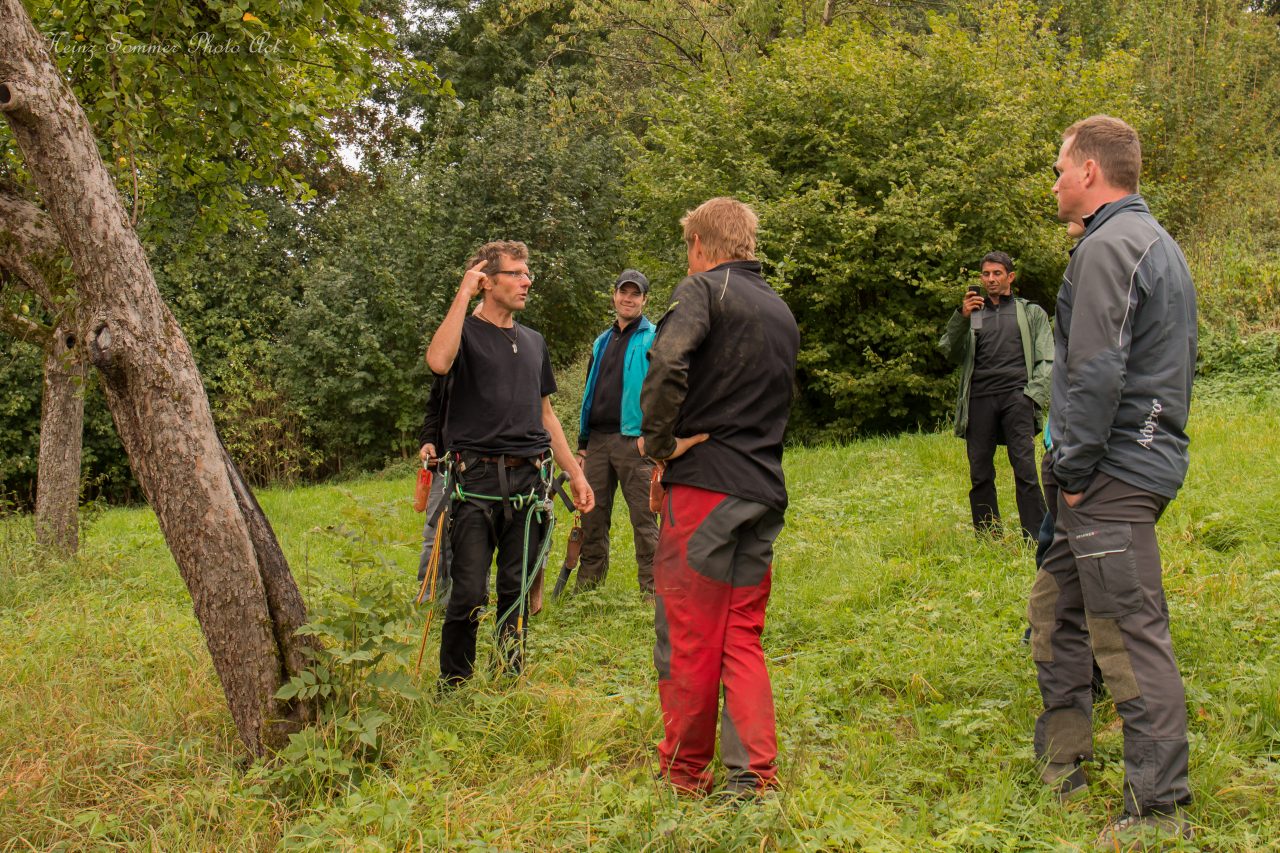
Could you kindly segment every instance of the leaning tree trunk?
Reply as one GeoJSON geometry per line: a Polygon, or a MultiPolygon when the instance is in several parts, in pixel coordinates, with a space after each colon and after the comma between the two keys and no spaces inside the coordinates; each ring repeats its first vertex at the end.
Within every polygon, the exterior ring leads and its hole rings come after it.
{"type": "Polygon", "coordinates": [[[36,542],[65,556],[74,554],[78,547],[78,509],[82,452],[85,366],[76,347],[78,340],[72,328],[55,328],[44,354],[44,373],[35,518],[36,542]]]}
{"type": "Polygon", "coordinates": [[[294,634],[305,618],[304,606],[271,529],[225,456],[214,427],[209,404],[188,343],[158,292],[143,250],[100,154],[86,115],[50,59],[46,40],[35,30],[20,0],[0,0],[0,103],[49,214],[73,263],[89,360],[102,374],[108,405],[138,481],[153,509],[187,587],[241,739],[258,756],[284,739],[311,710],[304,704],[288,705],[273,698],[277,690],[303,663],[306,640],[294,634]]]}

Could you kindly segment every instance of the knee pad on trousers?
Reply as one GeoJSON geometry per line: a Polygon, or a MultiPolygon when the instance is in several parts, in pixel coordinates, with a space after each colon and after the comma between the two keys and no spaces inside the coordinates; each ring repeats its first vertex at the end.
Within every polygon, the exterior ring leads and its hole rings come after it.
{"type": "Polygon", "coordinates": [[[1088,715],[1077,708],[1063,708],[1045,712],[1037,722],[1034,740],[1035,755],[1039,760],[1047,759],[1049,763],[1072,763],[1093,758],[1092,724],[1088,715]]]}

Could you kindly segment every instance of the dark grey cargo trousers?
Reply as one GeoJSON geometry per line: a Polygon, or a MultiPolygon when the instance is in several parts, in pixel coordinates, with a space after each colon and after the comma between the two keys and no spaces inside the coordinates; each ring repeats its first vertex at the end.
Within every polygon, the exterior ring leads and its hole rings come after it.
{"type": "Polygon", "coordinates": [[[1092,744],[1087,728],[1057,725],[1069,716],[1091,718],[1091,646],[1124,724],[1125,811],[1135,814],[1164,811],[1189,803],[1187,717],[1183,684],[1173,653],[1154,524],[1169,501],[1104,474],[1098,474],[1077,507],[1072,508],[1059,496],[1054,538],[1033,586],[1027,613],[1032,626],[1031,644],[1045,711],[1036,722],[1036,755],[1058,761],[1065,755],[1092,755],[1092,744]],[[1052,743],[1056,732],[1073,732],[1083,743],[1052,743]]]}
{"type": "Polygon", "coordinates": [[[603,584],[609,569],[609,538],[615,489],[620,486],[629,511],[632,526],[639,588],[645,593],[654,593],[653,561],[659,535],[655,514],[649,509],[649,493],[653,462],[639,453],[636,438],[614,433],[593,432],[590,436],[582,467],[595,496],[595,509],[582,516],[583,538],[580,567],[576,584],[577,589],[591,588],[603,584]]]}

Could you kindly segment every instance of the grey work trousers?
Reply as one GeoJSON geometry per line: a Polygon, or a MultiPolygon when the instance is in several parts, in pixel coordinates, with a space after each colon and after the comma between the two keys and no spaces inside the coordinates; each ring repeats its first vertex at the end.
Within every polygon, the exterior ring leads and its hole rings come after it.
{"type": "MultiPolygon", "coordinates": [[[[442,506],[449,498],[444,489],[447,477],[443,471],[436,471],[433,476],[428,499],[422,536],[423,540],[418,569],[417,578],[420,584],[424,579],[433,553],[437,523],[440,519],[442,506]]],[[[442,537],[442,552],[437,571],[436,592],[441,593],[449,582],[451,548],[447,530],[442,537]]]]}
{"type": "MultiPolygon", "coordinates": [[[[1182,680],[1174,656],[1154,525],[1169,500],[1099,472],[1074,509],[1059,497],[1054,538],[1031,591],[1028,614],[1032,626],[1031,645],[1045,710],[1036,723],[1036,755],[1046,756],[1057,713],[1080,713],[1091,718],[1091,655],[1097,659],[1124,725],[1125,810],[1132,814],[1165,813],[1189,802],[1187,716],[1182,680]]],[[[1087,740],[1077,752],[1091,755],[1092,747],[1087,740]]]]}
{"type": "Polygon", "coordinates": [[[633,534],[638,583],[642,593],[654,592],[653,559],[659,535],[655,515],[649,510],[649,491],[654,462],[639,454],[636,438],[616,433],[591,433],[583,462],[584,474],[595,495],[596,507],[582,517],[583,542],[576,589],[587,589],[603,583],[607,575],[609,564],[609,538],[615,489],[620,486],[629,511],[633,534]]]}

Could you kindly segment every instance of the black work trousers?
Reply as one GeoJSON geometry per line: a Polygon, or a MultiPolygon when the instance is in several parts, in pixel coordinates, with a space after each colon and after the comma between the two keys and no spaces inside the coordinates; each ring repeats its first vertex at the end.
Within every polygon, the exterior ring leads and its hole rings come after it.
{"type": "MultiPolygon", "coordinates": [[[[474,673],[478,626],[488,600],[489,570],[497,551],[496,579],[499,656],[503,666],[515,674],[522,670],[524,637],[528,621],[528,599],[519,607],[522,590],[532,576],[546,527],[546,515],[538,516],[538,501],[532,501],[506,516],[502,502],[472,498],[461,500],[453,499],[450,527],[452,589],[443,622],[440,652],[441,680],[456,683],[467,679],[474,673]]],[[[498,463],[476,461],[457,474],[464,492],[492,496],[502,495],[498,463]]],[[[509,493],[512,497],[536,492],[540,500],[545,496],[540,469],[531,462],[505,470],[509,493]]]]}
{"type": "Polygon", "coordinates": [[[1007,446],[1009,461],[1014,473],[1016,496],[1022,531],[1025,537],[1034,541],[1042,524],[1046,508],[1037,476],[1034,445],[1035,428],[1035,403],[1019,389],[1002,394],[978,396],[970,399],[965,437],[971,478],[970,500],[973,524],[978,531],[988,531],[1000,525],[1000,514],[996,491],[994,458],[997,446],[1002,440],[1007,446]]]}

